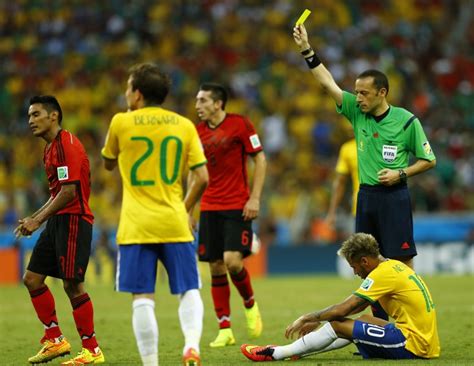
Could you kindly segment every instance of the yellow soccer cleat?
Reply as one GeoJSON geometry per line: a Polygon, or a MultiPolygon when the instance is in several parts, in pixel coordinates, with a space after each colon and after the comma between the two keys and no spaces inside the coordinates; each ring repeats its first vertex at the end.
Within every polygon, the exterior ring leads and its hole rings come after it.
{"type": "Polygon", "coordinates": [[[39,352],[34,356],[33,356],[28,359],[29,363],[34,364],[45,363],[50,361],[58,357],[70,354],[71,346],[64,336],[60,336],[57,341],[46,339],[42,341],[43,346],[39,352]]]}
{"type": "Polygon", "coordinates": [[[231,328],[227,328],[223,329],[220,329],[218,335],[214,341],[210,343],[210,347],[214,348],[223,347],[236,344],[235,343],[235,339],[231,328]]]}
{"type": "Polygon", "coordinates": [[[193,348],[189,348],[183,356],[183,366],[201,366],[201,362],[199,353],[193,348]]]}
{"type": "Polygon", "coordinates": [[[98,346],[95,353],[92,352],[85,348],[80,351],[76,357],[68,361],[61,363],[61,365],[76,366],[80,366],[88,364],[99,364],[105,362],[105,358],[102,352],[98,346]]]}
{"type": "Polygon", "coordinates": [[[248,334],[250,338],[257,338],[261,335],[263,327],[263,325],[260,313],[258,306],[259,305],[255,302],[252,308],[247,309],[247,307],[245,310],[245,314],[247,322],[247,326],[248,334]]]}

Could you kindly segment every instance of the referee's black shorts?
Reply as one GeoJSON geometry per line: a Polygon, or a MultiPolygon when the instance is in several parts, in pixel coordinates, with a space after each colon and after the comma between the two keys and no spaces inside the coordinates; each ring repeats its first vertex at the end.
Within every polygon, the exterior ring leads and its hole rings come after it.
{"type": "Polygon", "coordinates": [[[222,259],[225,251],[240,251],[244,258],[251,254],[251,247],[253,235],[252,226],[252,221],[244,221],[242,214],[243,210],[225,210],[221,211],[204,211],[200,213],[198,253],[200,261],[210,262],[222,259]]]}
{"type": "Polygon", "coordinates": [[[45,229],[42,231],[34,248],[27,269],[33,272],[62,279],[73,279],[83,282],[87,267],[91,250],[92,230],[92,224],[83,219],[80,215],[64,214],[49,217],[45,229]]]}
{"type": "Polygon", "coordinates": [[[379,244],[381,254],[385,257],[389,258],[400,257],[412,257],[417,255],[416,247],[413,236],[413,224],[411,203],[408,189],[406,184],[400,184],[393,186],[385,186],[381,185],[373,186],[361,184],[358,195],[356,221],[356,232],[360,232],[372,234],[379,244]]]}

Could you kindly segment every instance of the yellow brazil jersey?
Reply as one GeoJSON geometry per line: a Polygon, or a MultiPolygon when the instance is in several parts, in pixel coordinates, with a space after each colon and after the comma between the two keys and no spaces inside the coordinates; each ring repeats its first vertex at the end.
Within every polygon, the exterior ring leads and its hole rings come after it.
{"type": "Polygon", "coordinates": [[[117,244],[188,242],[193,240],[188,224],[188,218],[183,199],[183,171],[188,168],[192,169],[206,163],[206,159],[195,127],[191,121],[175,113],[159,107],[147,107],[130,112],[116,114],[112,119],[102,152],[102,156],[107,159],[117,159],[123,184],[123,199],[119,225],[117,233],[117,244]]]}
{"type": "Polygon", "coordinates": [[[378,265],[366,278],[354,294],[371,302],[378,301],[383,308],[395,321],[396,327],[400,329],[407,340],[405,348],[419,357],[428,358],[439,357],[440,351],[435,307],[430,293],[424,281],[409,267],[397,260],[386,260],[378,265]]]}
{"type": "Polygon", "coordinates": [[[341,146],[337,163],[336,168],[337,173],[351,176],[353,191],[352,213],[355,217],[356,212],[357,202],[357,196],[359,189],[358,165],[357,162],[357,148],[355,139],[351,139],[345,143],[341,146]]]}

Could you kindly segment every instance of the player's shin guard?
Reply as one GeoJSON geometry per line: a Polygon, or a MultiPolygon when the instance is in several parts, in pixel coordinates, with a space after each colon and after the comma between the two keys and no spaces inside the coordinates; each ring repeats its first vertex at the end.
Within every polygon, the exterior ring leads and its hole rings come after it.
{"type": "Polygon", "coordinates": [[[71,300],[71,304],[73,308],[73,316],[75,321],[76,327],[81,338],[82,343],[82,347],[87,349],[93,353],[95,353],[98,346],[95,335],[94,329],[93,310],[93,306],[88,294],[86,293],[78,296],[71,300]]]}
{"type": "Polygon", "coordinates": [[[154,366],[158,365],[158,336],[159,338],[158,326],[154,310],[155,302],[150,299],[141,298],[133,301],[133,311],[132,320],[133,328],[136,339],[139,352],[144,366],[154,366]]]}
{"type": "Polygon", "coordinates": [[[29,292],[31,297],[31,301],[39,319],[43,323],[45,330],[45,334],[44,338],[52,340],[59,338],[62,334],[58,324],[58,320],[56,314],[54,297],[46,285],[40,288],[29,292]]]}
{"type": "Polygon", "coordinates": [[[185,338],[185,343],[183,353],[184,354],[191,348],[192,348],[199,353],[199,345],[202,333],[204,309],[199,290],[195,289],[186,292],[180,295],[180,303],[178,311],[182,331],[185,338]]]}
{"type": "Polygon", "coordinates": [[[219,324],[220,329],[230,328],[231,324],[230,317],[230,289],[226,273],[225,275],[212,276],[212,284],[211,289],[212,297],[216,314],[219,324]]]}
{"type": "Polygon", "coordinates": [[[274,348],[273,358],[276,360],[280,360],[291,357],[321,351],[332,344],[337,338],[337,336],[329,322],[320,327],[321,328],[302,337],[290,344],[285,346],[279,346],[274,348]]]}
{"type": "Polygon", "coordinates": [[[254,304],[254,293],[252,288],[250,275],[244,266],[239,273],[235,274],[231,274],[231,279],[233,283],[239,292],[244,301],[244,306],[247,308],[252,308],[254,304]]]}

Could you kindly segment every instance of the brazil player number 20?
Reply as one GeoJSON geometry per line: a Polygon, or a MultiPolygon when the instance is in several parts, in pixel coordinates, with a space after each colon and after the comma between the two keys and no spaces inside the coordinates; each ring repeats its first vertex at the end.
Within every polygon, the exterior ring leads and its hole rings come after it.
{"type": "MultiPolygon", "coordinates": [[[[170,185],[174,183],[178,177],[180,164],[182,155],[182,142],[177,136],[167,136],[160,144],[159,154],[160,176],[164,183],[170,185]],[[174,142],[175,146],[175,159],[171,176],[170,178],[168,175],[167,156],[169,148],[169,145],[174,142]]],[[[131,172],[131,182],[132,186],[151,186],[155,185],[155,180],[142,180],[138,179],[138,171],[143,162],[149,158],[153,154],[154,148],[154,143],[149,137],[141,136],[133,136],[130,140],[140,142],[145,142],[147,146],[147,149],[141,157],[132,165],[131,172]]]]}

